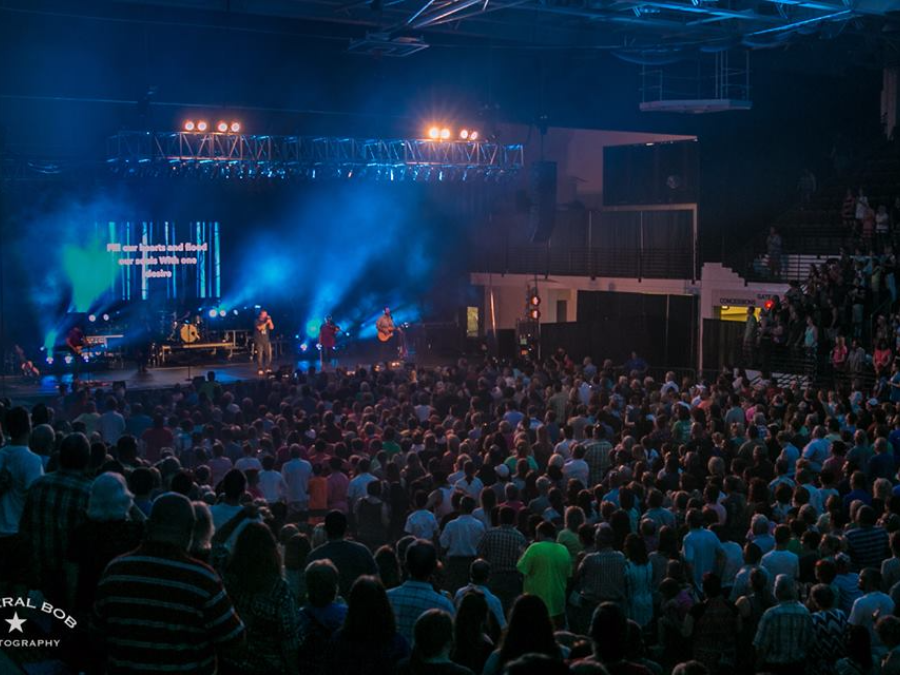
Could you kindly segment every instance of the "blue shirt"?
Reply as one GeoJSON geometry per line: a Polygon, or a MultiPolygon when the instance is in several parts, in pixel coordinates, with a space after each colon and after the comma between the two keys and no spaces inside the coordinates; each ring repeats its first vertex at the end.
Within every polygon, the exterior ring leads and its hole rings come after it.
{"type": "Polygon", "coordinates": [[[717,553],[722,550],[721,542],[715,534],[708,530],[701,528],[693,529],[685,536],[683,544],[683,554],[685,561],[691,565],[693,579],[697,588],[702,588],[702,580],[705,573],[715,571],[717,563],[717,553]]]}

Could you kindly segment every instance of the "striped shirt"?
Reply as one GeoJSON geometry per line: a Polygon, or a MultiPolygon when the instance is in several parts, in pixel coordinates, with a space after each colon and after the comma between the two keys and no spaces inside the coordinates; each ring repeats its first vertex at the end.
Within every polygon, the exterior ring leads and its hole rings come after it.
{"type": "Polygon", "coordinates": [[[851,558],[854,569],[858,571],[868,567],[880,568],[883,561],[889,557],[889,536],[886,530],[880,527],[861,527],[847,530],[844,536],[848,543],[848,552],[851,558]]]}
{"type": "Polygon", "coordinates": [[[147,673],[189,673],[193,675],[213,675],[217,669],[216,649],[242,640],[245,629],[216,573],[209,567],[172,546],[148,542],[135,551],[112,561],[106,569],[98,587],[93,618],[95,627],[106,641],[108,675],[147,673]]]}

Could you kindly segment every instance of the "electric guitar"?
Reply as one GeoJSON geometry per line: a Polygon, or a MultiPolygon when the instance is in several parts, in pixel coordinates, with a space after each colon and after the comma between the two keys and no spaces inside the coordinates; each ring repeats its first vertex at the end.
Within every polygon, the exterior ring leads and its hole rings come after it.
{"type": "Polygon", "coordinates": [[[40,372],[34,365],[32,361],[27,359],[23,350],[19,345],[15,345],[14,349],[19,359],[20,363],[21,371],[24,377],[29,378],[36,378],[40,377],[40,372]]]}

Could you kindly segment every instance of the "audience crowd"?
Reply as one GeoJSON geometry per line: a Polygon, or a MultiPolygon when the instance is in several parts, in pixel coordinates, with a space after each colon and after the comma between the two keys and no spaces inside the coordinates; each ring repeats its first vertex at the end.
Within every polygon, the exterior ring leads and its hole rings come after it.
{"type": "Polygon", "coordinates": [[[900,400],[892,388],[868,399],[846,385],[834,390],[787,388],[725,372],[705,382],[656,381],[647,373],[572,361],[561,351],[543,362],[457,364],[446,368],[311,372],[221,386],[213,376],[173,390],[139,392],[79,388],[28,408],[0,405],[0,598],[33,598],[66,609],[75,627],[29,620],[28,631],[47,630],[63,640],[56,657],[74,673],[421,674],[694,675],[736,673],[871,675],[900,673],[900,400]]]}

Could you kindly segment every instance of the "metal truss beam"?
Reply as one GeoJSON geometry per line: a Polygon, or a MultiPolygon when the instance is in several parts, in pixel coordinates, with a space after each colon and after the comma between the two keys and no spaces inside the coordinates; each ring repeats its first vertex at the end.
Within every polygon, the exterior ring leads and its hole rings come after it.
{"type": "Polygon", "coordinates": [[[369,139],[178,132],[120,132],[108,140],[107,162],[112,169],[123,174],[156,175],[178,173],[191,173],[227,178],[313,178],[366,177],[389,180],[443,181],[489,179],[501,180],[516,175],[524,166],[524,145],[502,145],[487,141],[436,141],[424,139],[369,139]]]}

